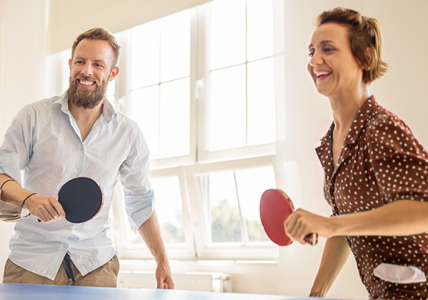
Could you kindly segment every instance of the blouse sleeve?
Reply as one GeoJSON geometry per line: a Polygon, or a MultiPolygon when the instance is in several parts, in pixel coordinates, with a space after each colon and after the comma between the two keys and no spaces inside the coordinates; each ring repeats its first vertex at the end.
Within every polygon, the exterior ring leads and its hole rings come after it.
{"type": "Polygon", "coordinates": [[[416,139],[409,128],[395,115],[374,117],[368,128],[368,154],[370,167],[374,174],[383,197],[387,203],[398,200],[415,200],[428,201],[428,154],[422,146],[416,139]]]}

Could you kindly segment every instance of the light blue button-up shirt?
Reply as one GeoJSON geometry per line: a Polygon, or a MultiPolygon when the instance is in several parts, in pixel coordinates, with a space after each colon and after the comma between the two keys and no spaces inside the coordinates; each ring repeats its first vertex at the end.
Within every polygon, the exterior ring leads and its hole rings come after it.
{"type": "Polygon", "coordinates": [[[125,193],[125,206],[134,232],[149,218],[153,211],[153,195],[148,178],[149,172],[149,151],[145,140],[137,124],[129,118],[114,110],[113,106],[106,99],[103,105],[103,112],[84,141],[82,141],[79,129],[68,107],[68,99],[66,93],[61,96],[47,99],[25,106],[14,119],[6,133],[4,142],[0,150],[0,173],[4,173],[21,183],[20,170],[24,170],[24,187],[43,196],[51,196],[56,198],[62,185],[70,179],[83,176],[94,179],[102,188],[104,195],[104,206],[98,215],[88,222],[77,224],[71,223],[63,219],[48,223],[39,223],[36,217],[31,216],[15,224],[15,235],[11,238],[9,259],[23,268],[53,280],[67,251],[81,274],[85,275],[110,260],[116,253],[107,231],[109,227],[108,216],[112,202],[114,188],[119,174],[125,193]]]}

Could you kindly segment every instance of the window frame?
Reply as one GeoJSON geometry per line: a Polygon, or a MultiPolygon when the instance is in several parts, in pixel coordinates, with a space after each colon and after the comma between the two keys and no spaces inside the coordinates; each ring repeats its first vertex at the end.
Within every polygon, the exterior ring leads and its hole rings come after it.
{"type": "MultiPolygon", "coordinates": [[[[173,176],[178,176],[181,193],[186,243],[185,247],[166,246],[169,259],[198,260],[274,260],[278,258],[279,249],[274,243],[252,243],[250,245],[222,244],[213,244],[209,242],[207,223],[204,217],[204,208],[199,196],[197,176],[222,171],[233,171],[258,167],[273,166],[275,177],[278,186],[278,172],[276,168],[276,143],[222,150],[210,151],[207,143],[209,135],[210,78],[209,63],[209,46],[210,3],[190,9],[191,29],[190,92],[190,151],[188,155],[151,160],[150,179],[173,176]]],[[[147,246],[129,246],[126,233],[130,230],[124,210],[124,193],[119,179],[112,204],[111,231],[119,259],[153,259],[147,246]]],[[[127,116],[130,108],[127,102],[131,94],[130,83],[132,62],[131,29],[114,35],[122,47],[121,57],[119,63],[120,75],[115,80],[115,89],[114,106],[127,116]]],[[[55,68],[57,72],[63,75],[64,69],[55,68]]]]}
{"type": "MultiPolygon", "coordinates": [[[[210,116],[209,111],[211,98],[210,97],[211,93],[210,48],[210,34],[211,30],[210,25],[211,22],[210,5],[210,3],[194,8],[197,12],[199,17],[198,22],[198,48],[198,52],[201,53],[198,58],[198,85],[195,87],[199,90],[198,105],[198,115],[204,117],[199,119],[201,129],[198,132],[198,163],[207,163],[263,156],[272,155],[276,155],[276,143],[266,144],[221,150],[209,151],[210,132],[209,128],[210,120],[210,116]]],[[[249,61],[245,60],[246,71],[247,73],[247,65],[249,61]]]]}

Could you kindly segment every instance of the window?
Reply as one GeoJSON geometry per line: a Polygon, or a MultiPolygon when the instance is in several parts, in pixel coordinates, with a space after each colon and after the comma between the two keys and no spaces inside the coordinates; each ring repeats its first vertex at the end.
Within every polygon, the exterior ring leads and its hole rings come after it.
{"type": "Polygon", "coordinates": [[[150,147],[152,160],[189,155],[190,151],[190,30],[191,26],[190,11],[189,10],[133,28],[131,34],[132,53],[130,97],[127,108],[130,116],[137,121],[145,133],[150,147]]]}
{"type": "MultiPolygon", "coordinates": [[[[247,150],[252,146],[271,144],[275,142],[274,100],[273,73],[273,42],[272,5],[271,1],[256,1],[252,0],[228,1],[213,1],[208,18],[212,21],[207,24],[210,29],[206,43],[210,45],[205,59],[207,76],[209,80],[209,92],[206,96],[206,114],[209,121],[205,125],[204,133],[208,133],[208,139],[203,137],[205,147],[203,155],[220,150],[239,148],[241,152],[238,157],[242,155],[243,148],[247,150]]],[[[266,150],[258,148],[253,148],[252,155],[259,153],[265,154],[266,150]]],[[[237,158],[234,154],[230,158],[237,158]]]]}
{"type": "MultiPolygon", "coordinates": [[[[120,74],[108,90],[108,96],[116,108],[135,120],[143,131],[151,152],[151,165],[150,180],[155,193],[157,215],[170,259],[271,259],[277,256],[277,247],[268,240],[261,226],[258,213],[258,203],[263,190],[276,187],[274,166],[275,152],[275,110],[273,78],[273,45],[272,0],[216,0],[207,4],[141,25],[115,35],[123,47],[120,62],[120,74]]],[[[121,200],[123,193],[119,184],[115,193],[114,214],[111,221],[119,257],[150,259],[151,255],[141,238],[131,231],[121,200]]]]}
{"type": "Polygon", "coordinates": [[[272,167],[263,167],[246,170],[228,171],[217,172],[206,175],[198,176],[199,185],[199,189],[204,206],[206,218],[205,219],[208,224],[208,235],[210,243],[236,243],[243,245],[260,242],[267,242],[268,238],[264,232],[260,223],[259,212],[259,207],[260,195],[267,189],[275,186],[275,181],[274,172],[272,167]]]}

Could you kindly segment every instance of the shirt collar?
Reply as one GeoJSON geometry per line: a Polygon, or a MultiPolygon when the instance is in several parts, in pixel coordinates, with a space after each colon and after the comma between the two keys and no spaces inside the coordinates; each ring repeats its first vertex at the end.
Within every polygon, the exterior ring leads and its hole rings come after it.
{"type": "MultiPolygon", "coordinates": [[[[354,120],[350,127],[346,138],[344,144],[351,145],[355,144],[360,133],[364,126],[367,119],[374,107],[378,105],[376,101],[374,96],[371,96],[362,106],[358,111],[354,120]]],[[[332,132],[335,125],[334,120],[329,129],[325,135],[321,139],[321,144],[330,143],[332,138],[332,132]]]]}
{"type": "MultiPolygon", "coordinates": [[[[111,103],[106,99],[103,102],[103,108],[102,115],[107,122],[111,122],[112,118],[117,116],[117,112],[111,103]]],[[[61,111],[62,111],[67,114],[70,114],[68,103],[68,98],[67,91],[66,91],[53,103],[58,103],[61,107],[61,111]]]]}
{"type": "Polygon", "coordinates": [[[360,133],[364,127],[366,123],[367,119],[374,107],[377,103],[374,97],[375,96],[371,96],[362,106],[358,111],[354,120],[350,127],[344,144],[351,145],[355,144],[360,133]]]}

